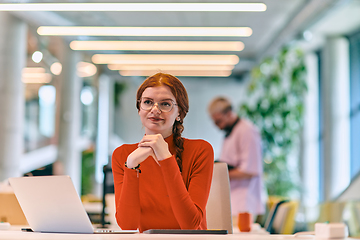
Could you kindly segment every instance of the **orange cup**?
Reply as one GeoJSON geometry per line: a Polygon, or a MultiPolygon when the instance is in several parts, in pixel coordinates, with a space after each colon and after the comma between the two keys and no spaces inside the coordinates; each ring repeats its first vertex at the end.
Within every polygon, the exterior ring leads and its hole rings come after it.
{"type": "Polygon", "coordinates": [[[251,228],[252,218],[251,214],[247,212],[241,212],[243,213],[239,213],[238,218],[238,226],[240,231],[243,232],[250,232],[251,228]]]}

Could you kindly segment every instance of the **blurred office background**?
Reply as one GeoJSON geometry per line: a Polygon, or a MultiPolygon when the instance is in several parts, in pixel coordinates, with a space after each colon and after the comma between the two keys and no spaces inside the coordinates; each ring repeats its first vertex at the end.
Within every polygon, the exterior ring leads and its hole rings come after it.
{"type": "MultiPolygon", "coordinates": [[[[101,198],[103,179],[103,166],[108,164],[113,150],[121,144],[138,142],[144,133],[135,106],[135,94],[138,87],[146,77],[160,70],[178,76],[188,90],[190,101],[190,110],[185,120],[184,137],[205,139],[213,145],[216,159],[220,152],[223,133],[215,127],[207,113],[207,105],[214,96],[223,95],[230,98],[241,116],[251,118],[260,129],[263,135],[265,179],[269,195],[292,199],[300,203],[295,217],[297,222],[316,222],[319,218],[319,206],[324,203],[360,200],[359,190],[360,154],[360,16],[360,0],[265,0],[260,2],[236,0],[226,1],[231,6],[192,5],[188,6],[152,5],[147,1],[138,1],[133,5],[102,5],[101,3],[129,3],[125,1],[55,1],[64,5],[41,4],[49,1],[0,1],[0,182],[14,176],[33,175],[62,174],[70,175],[80,195],[90,195],[101,198]],[[236,3],[255,3],[243,11],[236,3]],[[99,3],[95,6],[84,3],[99,3]]],[[[342,211],[338,220],[347,220],[354,217],[342,211]]],[[[218,1],[201,1],[202,5],[218,1]]],[[[356,218],[360,222],[360,206],[356,218]]],[[[174,3],[166,0],[157,3],[174,3]]],[[[185,3],[197,3],[191,0],[185,3]]]]}

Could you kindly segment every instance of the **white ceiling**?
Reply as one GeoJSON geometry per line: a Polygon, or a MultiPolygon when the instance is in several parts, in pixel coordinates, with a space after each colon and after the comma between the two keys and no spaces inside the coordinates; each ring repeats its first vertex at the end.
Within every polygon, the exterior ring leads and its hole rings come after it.
{"type": "MultiPolygon", "coordinates": [[[[28,21],[35,29],[41,25],[57,25],[94,26],[149,26],[158,27],[165,26],[218,27],[232,26],[230,27],[251,27],[253,30],[253,36],[240,38],[234,37],[229,38],[219,37],[204,38],[195,37],[101,37],[101,39],[122,40],[208,40],[242,41],[245,45],[245,49],[240,52],[234,52],[240,57],[240,61],[233,71],[233,75],[240,75],[247,71],[257,62],[265,56],[275,53],[282,45],[295,37],[299,36],[304,30],[308,29],[320,20],[326,18],[330,12],[332,16],[339,15],[341,19],[346,20],[359,19],[359,0],[265,0],[261,1],[249,0],[227,0],[226,2],[232,3],[243,2],[264,2],[267,6],[266,12],[14,12],[14,14],[28,21]],[[353,6],[348,8],[346,13],[336,13],[335,10],[350,2],[353,6]]],[[[328,31],[336,27],[337,20],[332,20],[333,23],[324,22],[322,26],[318,26],[318,29],[326,29],[328,31]]],[[[226,1],[207,0],[197,1],[193,0],[183,1],[175,1],[157,0],[156,2],[224,2],[226,1]]],[[[75,1],[78,2],[131,2],[124,0],[111,1],[107,0],[99,0],[97,1],[75,1]]],[[[79,37],[75,39],[99,39],[98,37],[79,37]]],[[[353,29],[359,27],[358,25],[354,26],[350,24],[345,25],[353,29]]],[[[28,2],[50,2],[48,1],[25,1],[28,2]]],[[[150,2],[145,0],[140,1],[135,2],[150,2]]],[[[72,2],[70,1],[55,1],[58,2],[72,2]]],[[[75,38],[66,38],[70,40],[75,38]]]]}
{"type": "Polygon", "coordinates": [[[351,0],[353,1],[348,1],[343,4],[339,4],[329,11],[327,15],[320,21],[315,24],[310,28],[313,32],[317,32],[318,34],[327,35],[346,35],[353,32],[358,31],[360,26],[360,0],[351,0]]]}

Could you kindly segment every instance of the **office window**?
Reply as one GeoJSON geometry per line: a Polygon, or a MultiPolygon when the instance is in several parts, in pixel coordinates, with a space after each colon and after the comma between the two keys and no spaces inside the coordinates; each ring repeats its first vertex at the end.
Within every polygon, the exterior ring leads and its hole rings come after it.
{"type": "Polygon", "coordinates": [[[55,89],[52,85],[26,84],[25,87],[25,91],[26,101],[25,105],[24,134],[24,148],[25,152],[28,152],[50,145],[52,137],[54,136],[55,124],[55,98],[56,94],[55,89]]]}
{"type": "Polygon", "coordinates": [[[359,146],[360,142],[360,32],[359,32],[349,37],[350,45],[350,123],[351,157],[351,177],[354,177],[360,170],[360,150],[359,146]]]}
{"type": "Polygon", "coordinates": [[[54,86],[50,85],[44,85],[39,88],[38,94],[39,96],[39,130],[42,135],[49,138],[53,137],[55,130],[55,106],[56,90],[54,86]]]}
{"type": "Polygon", "coordinates": [[[324,149],[324,145],[323,147],[324,142],[323,137],[324,139],[323,132],[324,132],[323,125],[323,111],[322,104],[323,106],[322,100],[322,96],[321,92],[322,86],[322,63],[321,59],[322,53],[321,51],[317,51],[316,53],[318,57],[318,69],[319,77],[318,79],[319,83],[318,87],[319,101],[318,100],[319,117],[318,121],[319,127],[319,133],[318,131],[319,137],[319,200],[320,202],[324,201],[324,193],[325,195],[324,186],[324,159],[323,155],[324,149]]]}
{"type": "Polygon", "coordinates": [[[82,105],[82,114],[81,135],[90,139],[94,139],[96,132],[96,125],[97,121],[96,117],[97,111],[95,97],[96,99],[96,90],[94,87],[87,84],[84,84],[84,86],[81,91],[80,98],[82,105]]]}

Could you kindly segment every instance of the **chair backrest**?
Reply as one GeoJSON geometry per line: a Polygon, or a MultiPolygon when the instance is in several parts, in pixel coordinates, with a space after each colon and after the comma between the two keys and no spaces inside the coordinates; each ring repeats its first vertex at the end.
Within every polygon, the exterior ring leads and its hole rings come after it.
{"type": "Polygon", "coordinates": [[[319,217],[317,220],[317,222],[342,222],[343,220],[343,213],[346,203],[347,202],[333,201],[328,201],[330,202],[325,202],[320,204],[320,210],[319,217]]]}
{"type": "Polygon", "coordinates": [[[0,222],[8,222],[13,225],[28,225],[28,223],[24,214],[14,193],[12,192],[1,192],[0,195],[0,222]]]}
{"type": "Polygon", "coordinates": [[[105,217],[106,222],[109,223],[109,226],[107,226],[108,228],[113,229],[120,229],[120,228],[117,223],[115,216],[116,211],[115,200],[115,194],[113,193],[107,193],[105,197],[107,214],[105,217]]]}
{"type": "Polygon", "coordinates": [[[293,234],[294,232],[295,220],[296,214],[298,210],[299,202],[297,201],[289,201],[289,202],[282,204],[279,209],[280,213],[283,212],[284,218],[280,220],[280,223],[278,229],[275,223],[276,221],[276,217],[275,219],[274,226],[276,233],[283,234],[293,234]]]}
{"type": "Polygon", "coordinates": [[[274,205],[273,206],[271,210],[271,215],[269,221],[266,222],[265,227],[266,230],[271,233],[280,234],[292,234],[294,230],[295,220],[295,215],[296,215],[299,203],[296,201],[282,200],[284,201],[280,201],[274,205]]]}
{"type": "Polygon", "coordinates": [[[226,163],[215,163],[214,166],[212,182],[210,192],[206,209],[206,216],[208,229],[221,229],[228,230],[228,233],[233,233],[232,218],[231,211],[230,190],[229,177],[228,172],[228,168],[226,163]]]}
{"type": "Polygon", "coordinates": [[[106,195],[109,194],[114,194],[114,183],[111,165],[111,161],[110,159],[108,164],[103,166],[104,179],[103,180],[103,189],[102,204],[101,223],[102,227],[104,227],[108,224],[112,224],[112,222],[110,222],[106,221],[105,217],[106,213],[105,209],[106,209],[107,202],[106,201],[106,195]]]}
{"type": "MultiPolygon", "coordinates": [[[[271,208],[270,209],[264,226],[265,230],[269,232],[270,233],[274,233],[274,226],[275,217],[277,216],[278,212],[280,206],[285,203],[289,201],[287,200],[279,200],[279,201],[275,203],[275,202],[271,204],[271,208]]],[[[278,218],[279,220],[279,217],[278,218]]]]}
{"type": "Polygon", "coordinates": [[[349,234],[350,237],[360,237],[360,201],[353,201],[349,200],[351,201],[347,201],[342,215],[343,215],[343,221],[348,226],[349,234]]]}

